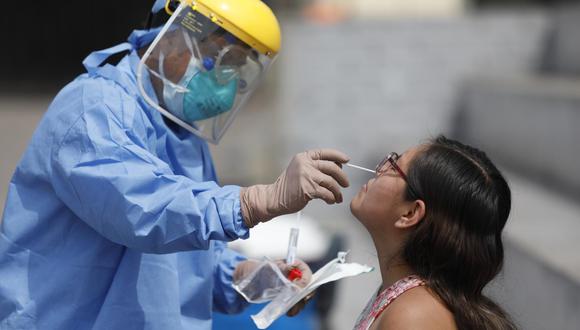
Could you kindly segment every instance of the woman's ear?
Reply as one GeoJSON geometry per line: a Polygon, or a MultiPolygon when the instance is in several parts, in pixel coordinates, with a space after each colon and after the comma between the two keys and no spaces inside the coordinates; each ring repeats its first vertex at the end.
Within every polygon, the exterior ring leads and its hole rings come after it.
{"type": "Polygon", "coordinates": [[[416,200],[409,203],[407,208],[403,210],[405,212],[395,223],[395,227],[400,229],[404,229],[409,228],[416,225],[424,218],[425,214],[425,203],[421,200],[416,200]]]}

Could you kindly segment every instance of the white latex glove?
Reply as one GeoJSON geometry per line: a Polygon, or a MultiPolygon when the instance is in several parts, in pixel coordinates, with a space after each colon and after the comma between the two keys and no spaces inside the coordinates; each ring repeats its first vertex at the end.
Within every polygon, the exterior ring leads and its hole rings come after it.
{"type": "Polygon", "coordinates": [[[340,187],[348,187],[349,183],[346,174],[342,171],[341,164],[349,162],[349,157],[339,151],[332,149],[320,149],[300,153],[294,156],[287,168],[278,178],[275,183],[268,185],[254,185],[241,190],[240,195],[242,214],[246,225],[250,228],[261,222],[265,222],[279,215],[294,213],[304,208],[311,199],[323,199],[327,204],[341,203],[343,199],[340,187]]]}

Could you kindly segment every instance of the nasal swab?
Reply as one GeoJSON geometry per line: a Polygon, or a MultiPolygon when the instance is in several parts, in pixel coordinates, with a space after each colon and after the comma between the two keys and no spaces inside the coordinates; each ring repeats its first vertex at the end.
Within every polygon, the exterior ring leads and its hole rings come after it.
{"type": "Polygon", "coordinates": [[[372,170],[359,166],[348,163],[345,163],[345,165],[350,167],[358,169],[376,174],[376,171],[372,170]]]}
{"type": "Polygon", "coordinates": [[[301,211],[297,212],[297,216],[295,224],[291,229],[289,239],[287,256],[286,260],[286,264],[291,265],[294,263],[296,255],[297,249],[297,245],[299,233],[299,227],[301,216],[301,211]]]}

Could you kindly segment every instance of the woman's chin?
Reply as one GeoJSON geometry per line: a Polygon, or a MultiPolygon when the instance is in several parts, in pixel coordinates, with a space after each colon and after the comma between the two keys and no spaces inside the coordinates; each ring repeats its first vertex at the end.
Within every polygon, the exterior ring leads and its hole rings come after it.
{"type": "Polygon", "coordinates": [[[350,202],[349,206],[351,214],[355,215],[355,206],[354,208],[355,199],[354,199],[350,202]]]}
{"type": "Polygon", "coordinates": [[[357,195],[351,200],[350,205],[350,209],[351,213],[354,217],[358,219],[358,215],[357,217],[358,211],[358,207],[360,206],[360,202],[357,197],[360,197],[357,195]]]}

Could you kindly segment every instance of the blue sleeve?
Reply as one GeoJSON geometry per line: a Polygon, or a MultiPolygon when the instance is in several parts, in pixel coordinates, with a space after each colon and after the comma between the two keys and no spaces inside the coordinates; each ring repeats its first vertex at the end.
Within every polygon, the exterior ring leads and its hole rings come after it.
{"type": "Polygon", "coordinates": [[[215,283],[213,291],[213,306],[216,311],[226,314],[232,314],[239,313],[249,305],[242,296],[236,292],[232,286],[233,280],[233,275],[236,265],[242,261],[246,260],[246,258],[234,251],[228,248],[224,242],[216,242],[216,246],[215,251],[217,263],[214,272],[215,283]]]}
{"type": "Polygon", "coordinates": [[[56,99],[51,107],[60,107],[60,113],[77,113],[76,118],[69,119],[70,123],[63,135],[56,139],[50,155],[52,184],[58,196],[77,216],[102,235],[113,242],[147,253],[170,253],[189,250],[208,249],[210,240],[228,241],[248,237],[248,229],[243,223],[239,201],[239,186],[220,186],[214,181],[196,182],[184,176],[174,174],[169,165],[150,152],[146,138],[147,124],[138,116],[145,116],[140,109],[129,111],[125,108],[137,107],[136,101],[113,88],[106,89],[99,86],[97,95],[79,97],[75,95],[93,93],[94,88],[85,87],[56,99]]]}

